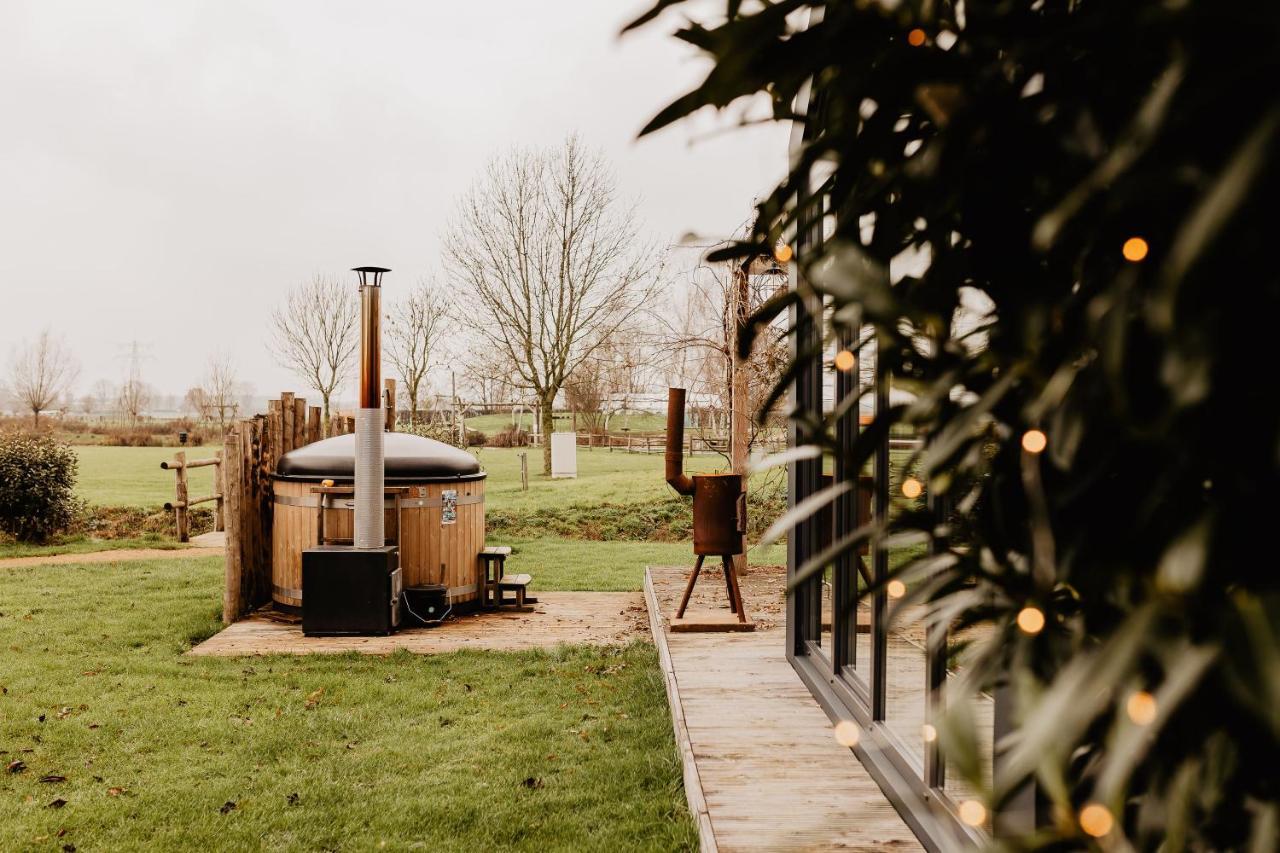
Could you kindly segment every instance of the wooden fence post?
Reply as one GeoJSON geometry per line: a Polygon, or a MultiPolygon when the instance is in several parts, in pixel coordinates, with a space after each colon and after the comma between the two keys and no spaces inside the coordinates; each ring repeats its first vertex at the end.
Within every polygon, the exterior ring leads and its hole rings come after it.
{"type": "Polygon", "coordinates": [[[218,450],[213,457],[217,460],[214,467],[214,484],[215,492],[218,496],[215,505],[215,531],[225,531],[225,504],[228,487],[225,475],[225,457],[224,450],[218,450]]]}
{"type": "Polygon", "coordinates": [[[291,444],[293,448],[301,447],[307,443],[306,436],[306,417],[307,407],[305,398],[295,398],[294,403],[294,409],[292,439],[291,444]]]}
{"type": "Polygon", "coordinates": [[[189,542],[189,533],[187,513],[188,490],[185,451],[179,451],[175,453],[176,481],[176,500],[174,505],[178,542],[189,542]]]}
{"type": "Polygon", "coordinates": [[[244,455],[241,445],[243,428],[239,430],[234,429],[226,435],[222,464],[225,513],[229,522],[225,527],[223,622],[229,625],[241,615],[244,566],[241,545],[243,537],[244,519],[241,509],[241,501],[243,488],[242,463],[244,455]]]}
{"type": "Polygon", "coordinates": [[[397,412],[396,407],[396,380],[392,378],[385,379],[385,394],[386,404],[385,419],[386,417],[385,430],[388,432],[394,432],[396,427],[397,412]]]}
{"type": "Polygon", "coordinates": [[[277,445],[280,455],[293,449],[295,409],[295,396],[293,392],[282,392],[279,403],[281,419],[281,426],[280,431],[281,443],[277,445]]]}
{"type": "Polygon", "coordinates": [[[319,406],[310,406],[308,409],[307,426],[307,443],[313,443],[322,439],[321,409],[319,406]]]}

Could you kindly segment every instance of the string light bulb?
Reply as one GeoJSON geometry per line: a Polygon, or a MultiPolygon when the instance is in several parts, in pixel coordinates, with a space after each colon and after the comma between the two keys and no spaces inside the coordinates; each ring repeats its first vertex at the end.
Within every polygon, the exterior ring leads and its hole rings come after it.
{"type": "Polygon", "coordinates": [[[851,720],[846,719],[838,722],[834,728],[834,735],[837,742],[842,746],[848,748],[853,748],[858,744],[860,737],[860,730],[856,723],[851,720]]]}
{"type": "Polygon", "coordinates": [[[1109,809],[1098,803],[1089,803],[1082,808],[1079,814],[1079,822],[1082,829],[1085,833],[1093,837],[1101,837],[1110,833],[1114,825],[1114,819],[1109,809]]]}
{"type": "Polygon", "coordinates": [[[918,498],[923,492],[923,484],[917,479],[913,477],[907,479],[902,483],[901,490],[904,496],[910,499],[918,498]]]}
{"type": "Polygon", "coordinates": [[[970,799],[962,802],[959,807],[959,816],[962,822],[970,826],[978,827],[984,824],[986,820],[987,811],[984,805],[980,802],[974,799],[970,799]]]}
{"type": "Polygon", "coordinates": [[[1126,702],[1126,712],[1131,721],[1138,725],[1143,726],[1151,724],[1156,719],[1158,708],[1155,697],[1149,692],[1141,690],[1133,693],[1126,702]]]}
{"type": "Polygon", "coordinates": [[[790,261],[794,255],[793,250],[787,243],[778,243],[773,250],[773,255],[776,262],[780,264],[784,264],[790,261]]]}
{"type": "Polygon", "coordinates": [[[895,599],[900,598],[906,593],[907,589],[903,582],[897,579],[890,581],[887,585],[886,590],[889,597],[895,599]]]}
{"type": "Polygon", "coordinates": [[[910,45],[914,47],[919,47],[925,44],[926,38],[926,34],[922,28],[915,28],[910,30],[907,36],[907,40],[910,45]]]}
{"type": "Polygon", "coordinates": [[[1018,612],[1016,622],[1020,630],[1029,635],[1034,636],[1042,631],[1046,622],[1044,613],[1039,609],[1033,606],[1027,606],[1018,612]]]}
{"type": "Polygon", "coordinates": [[[849,350],[845,349],[838,352],[834,359],[834,364],[837,369],[841,371],[850,371],[855,365],[856,359],[853,353],[849,350]]]}
{"type": "Polygon", "coordinates": [[[937,729],[932,725],[927,723],[922,726],[922,739],[927,743],[932,743],[937,740],[937,729]]]}
{"type": "Polygon", "coordinates": [[[1044,432],[1037,429],[1033,429],[1025,432],[1022,437],[1021,442],[1021,446],[1027,453],[1038,454],[1044,451],[1047,446],[1047,437],[1044,432]]]}
{"type": "Polygon", "coordinates": [[[1149,250],[1148,243],[1141,237],[1134,236],[1126,239],[1122,246],[1122,253],[1124,258],[1129,262],[1136,263],[1143,261],[1148,254],[1149,250]]]}

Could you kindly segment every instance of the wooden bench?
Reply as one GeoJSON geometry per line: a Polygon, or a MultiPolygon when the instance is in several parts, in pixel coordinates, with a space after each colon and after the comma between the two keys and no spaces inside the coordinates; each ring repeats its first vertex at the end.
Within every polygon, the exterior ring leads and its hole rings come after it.
{"type": "Polygon", "coordinates": [[[509,546],[491,546],[483,549],[478,556],[483,565],[484,575],[482,581],[481,606],[486,609],[498,608],[510,603],[520,607],[537,603],[537,599],[527,595],[527,588],[532,580],[530,575],[524,574],[505,576],[505,560],[513,553],[509,546]],[[506,591],[515,591],[515,601],[508,601],[505,595],[506,591]]]}

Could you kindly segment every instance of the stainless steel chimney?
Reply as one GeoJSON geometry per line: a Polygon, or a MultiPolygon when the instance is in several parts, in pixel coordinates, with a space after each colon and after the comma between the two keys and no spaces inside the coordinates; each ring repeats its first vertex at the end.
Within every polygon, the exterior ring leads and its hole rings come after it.
{"type": "Polygon", "coordinates": [[[354,547],[358,549],[379,549],[385,545],[384,515],[384,419],[381,389],[381,311],[380,307],[381,277],[389,269],[367,266],[353,269],[359,274],[361,305],[361,342],[359,356],[359,394],[356,421],[354,547]]]}

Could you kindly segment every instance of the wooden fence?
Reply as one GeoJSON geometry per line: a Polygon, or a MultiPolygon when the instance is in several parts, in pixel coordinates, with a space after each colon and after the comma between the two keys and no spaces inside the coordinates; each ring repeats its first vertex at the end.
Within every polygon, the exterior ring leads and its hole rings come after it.
{"type": "MultiPolygon", "coordinates": [[[[223,621],[229,624],[271,599],[271,580],[273,501],[271,478],[282,454],[323,438],[320,407],[307,405],[306,400],[286,391],[276,400],[269,401],[267,413],[237,421],[225,437],[222,470],[226,540],[223,621]]],[[[354,432],[355,417],[334,414],[330,420],[329,436],[354,432]]],[[[392,401],[388,406],[387,429],[394,429],[395,409],[392,401]]],[[[394,401],[394,380],[388,380],[388,398],[394,401]]]]}
{"type": "Polygon", "coordinates": [[[224,450],[215,451],[214,457],[205,459],[187,460],[184,450],[176,452],[173,460],[160,462],[161,469],[175,471],[175,501],[164,503],[164,509],[175,513],[176,535],[179,542],[188,542],[190,537],[189,518],[188,514],[191,507],[205,502],[215,502],[215,531],[224,531],[224,494],[222,468],[224,450]],[[214,466],[214,494],[196,498],[189,498],[187,472],[190,468],[214,466]]]}

